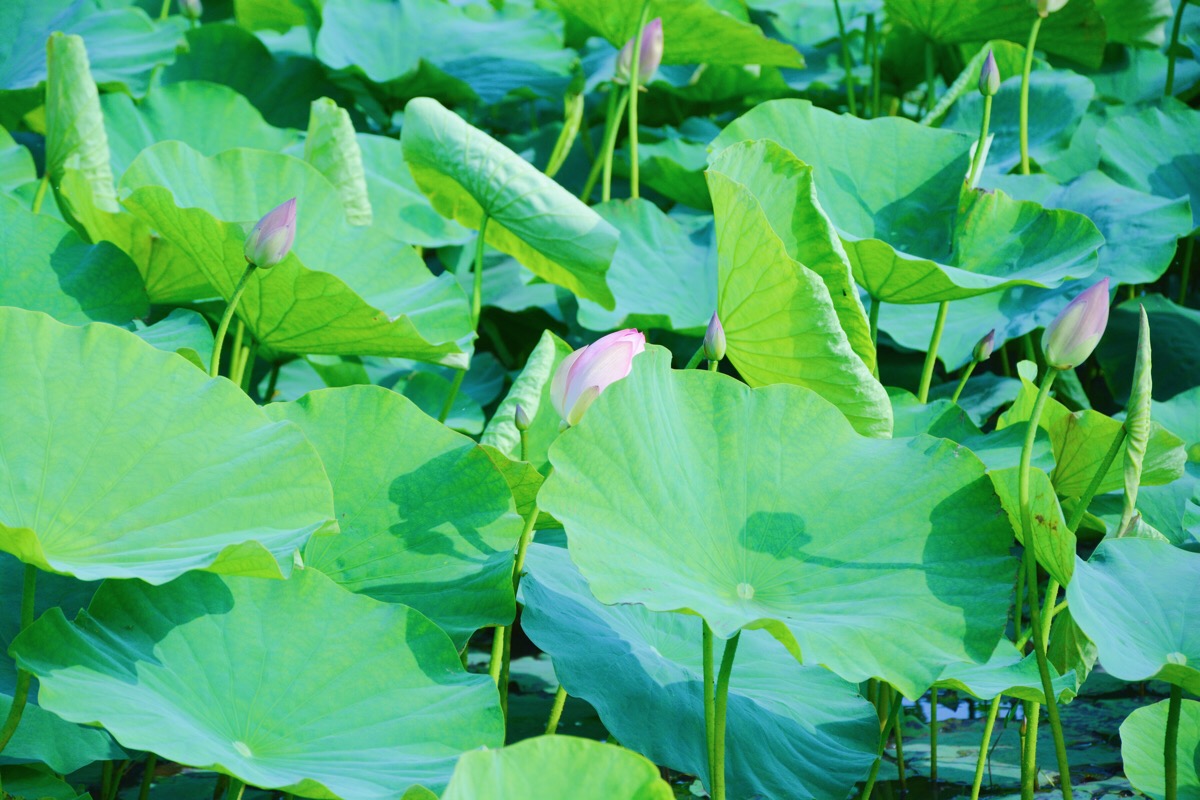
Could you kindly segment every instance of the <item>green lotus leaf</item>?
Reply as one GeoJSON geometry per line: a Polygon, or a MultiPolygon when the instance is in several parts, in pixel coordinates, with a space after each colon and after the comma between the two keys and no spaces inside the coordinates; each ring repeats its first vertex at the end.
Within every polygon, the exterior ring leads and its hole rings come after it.
{"type": "Polygon", "coordinates": [[[166,317],[149,326],[134,323],[133,333],[160,350],[177,353],[207,373],[214,342],[213,332],[207,319],[198,312],[189,309],[175,308],[166,317]]]}
{"type": "Polygon", "coordinates": [[[278,266],[252,274],[237,312],[261,344],[276,352],[325,354],[388,355],[465,366],[467,358],[457,341],[470,335],[469,313],[465,296],[450,276],[433,278],[415,253],[379,227],[355,227],[345,223],[341,202],[331,184],[314,167],[287,155],[235,148],[208,159],[181,142],[162,142],[143,151],[122,177],[123,204],[191,260],[193,270],[202,274],[228,299],[246,267],[242,248],[249,226],[265,211],[290,197],[297,197],[297,231],[292,253],[278,266]]]}
{"type": "Polygon", "coordinates": [[[658,768],[643,756],[617,746],[571,736],[541,736],[498,750],[469,752],[461,758],[441,800],[511,800],[530,797],[567,798],[574,800],[672,800],[675,796],[670,785],[659,776],[658,768]]]}
{"type": "MultiPolygon", "coordinates": [[[[1154,283],[1167,270],[1175,254],[1177,239],[1192,229],[1191,213],[1186,199],[1168,200],[1124,187],[1104,174],[1094,170],[1061,187],[1045,180],[1046,176],[1010,176],[999,181],[998,186],[1018,198],[1033,200],[1048,208],[1061,208],[1084,214],[1096,224],[1106,241],[1098,251],[1099,265],[1088,281],[1073,281],[1056,289],[1043,289],[1031,286],[1014,286],[1001,291],[957,301],[947,318],[938,354],[949,370],[963,366],[970,360],[974,345],[987,330],[995,329],[997,343],[1011,340],[1048,325],[1073,297],[1099,278],[1108,276],[1114,284],[1154,283]],[[1045,192],[1034,188],[1045,183],[1045,192]]],[[[920,351],[928,347],[937,311],[933,306],[886,304],[881,309],[879,327],[904,347],[920,351]]]]}
{"type": "Polygon", "coordinates": [[[61,325],[42,313],[0,308],[0,392],[6,397],[6,413],[0,421],[0,475],[10,488],[10,500],[0,510],[0,548],[39,568],[90,580],[119,576],[163,584],[191,569],[279,577],[290,574],[294,554],[313,533],[334,531],[332,494],[319,458],[298,428],[273,422],[229,381],[210,379],[180,358],[154,348],[126,331],[100,323],[78,328],[61,325]]]}
{"type": "MultiPolygon", "coordinates": [[[[1035,554],[1038,562],[1055,581],[1064,586],[1070,582],[1075,563],[1076,535],[1068,526],[1049,476],[1040,469],[1031,469],[1029,498],[1031,519],[1034,530],[1035,554]]],[[[989,474],[1018,541],[1024,543],[1023,528],[1021,518],[1018,487],[1019,467],[1010,467],[999,470],[991,470],[989,474]]]]}
{"type": "Polygon", "coordinates": [[[392,799],[414,784],[437,788],[444,786],[459,755],[469,749],[503,744],[503,725],[494,685],[486,675],[466,674],[448,636],[415,610],[347,592],[318,571],[305,568],[285,582],[190,573],[160,587],[134,581],[104,582],[86,611],[71,623],[61,611],[51,610],[18,636],[11,649],[20,666],[39,678],[42,705],[70,721],[99,722],[129,749],[146,750],[182,764],[229,773],[253,785],[315,798],[392,799]]]}
{"type": "Polygon", "coordinates": [[[1152,369],[1154,397],[1159,400],[1169,399],[1193,387],[1200,372],[1200,311],[1175,304],[1161,295],[1149,294],[1121,304],[1112,310],[1105,336],[1097,348],[1096,355],[1111,393],[1118,402],[1126,403],[1133,380],[1140,307],[1144,307],[1149,318],[1151,346],[1158,355],[1152,369]]]}
{"type": "MultiPolygon", "coordinates": [[[[982,700],[993,700],[1001,694],[1030,702],[1045,703],[1045,695],[1035,654],[1024,655],[1010,642],[1003,640],[997,646],[991,657],[984,664],[960,662],[947,665],[935,685],[941,688],[964,692],[982,700]]],[[[1059,702],[1068,702],[1075,696],[1077,687],[1074,673],[1062,675],[1053,672],[1053,685],[1059,702]]]]}
{"type": "Polygon", "coordinates": [[[1095,0],[1096,6],[1104,17],[1108,41],[1128,45],[1148,45],[1159,48],[1164,44],[1166,23],[1174,14],[1172,0],[1095,0]]]}
{"type": "MultiPolygon", "coordinates": [[[[1137,709],[1120,726],[1122,766],[1132,785],[1139,791],[1157,800],[1164,800],[1165,792],[1164,754],[1169,701],[1163,701],[1137,709]]],[[[1200,702],[1184,698],[1181,705],[1178,725],[1176,795],[1181,800],[1197,800],[1200,796],[1200,702]]]]}
{"type": "MultiPolygon", "coordinates": [[[[527,551],[528,574],[520,584],[523,597],[522,628],[539,647],[553,658],[555,674],[572,697],[579,697],[596,708],[607,729],[623,744],[668,767],[689,774],[706,775],[708,766],[704,725],[701,621],[690,615],[656,613],[638,605],[603,605],[596,601],[564,549],[535,544],[527,551]]],[[[878,746],[878,718],[856,688],[822,667],[798,667],[786,649],[762,630],[742,635],[730,683],[727,735],[730,741],[756,744],[727,749],[727,779],[731,796],[771,798],[842,798],[870,771],[878,746]]]]}
{"type": "Polygon", "coordinates": [[[401,240],[417,246],[432,247],[464,243],[470,240],[471,234],[452,219],[447,219],[436,212],[417,185],[405,161],[402,144],[393,138],[359,133],[357,137],[363,160],[369,197],[375,217],[401,240]]]}
{"type": "Polygon", "coordinates": [[[501,143],[467,123],[431,98],[417,98],[407,105],[402,135],[403,153],[417,183],[441,214],[477,230],[487,215],[486,239],[490,245],[508,254],[541,277],[611,310],[616,304],[605,278],[617,246],[618,233],[599,215],[501,143]]]}
{"type": "Polygon", "coordinates": [[[885,678],[909,697],[918,697],[950,660],[984,660],[992,653],[1006,617],[1015,563],[1007,551],[1012,536],[981,463],[968,452],[947,441],[924,436],[901,440],[865,438],[855,433],[840,411],[810,390],[785,384],[752,389],[728,377],[706,371],[671,372],[668,353],[653,345],[634,359],[631,375],[606,388],[576,427],[561,435],[549,453],[555,470],[539,494],[540,506],[564,523],[571,554],[600,602],[641,603],[655,611],[689,611],[704,617],[721,639],[747,627],[766,627],[806,663],[823,664],[850,681],[885,678]]]}
{"type": "Polygon", "coordinates": [[[562,421],[550,400],[550,382],[560,362],[571,354],[571,346],[549,331],[544,331],[516,379],[489,422],[480,441],[484,444],[493,446],[507,457],[529,462],[543,472],[550,463],[547,454],[558,435],[562,421]],[[530,417],[529,429],[525,433],[529,451],[521,458],[521,436],[514,420],[518,403],[530,417]]]}
{"type": "Polygon", "coordinates": [[[1178,394],[1166,401],[1151,401],[1151,413],[1153,419],[1178,436],[1190,446],[1200,441],[1200,385],[1178,394]]]}
{"type": "Polygon", "coordinates": [[[1190,197],[1193,219],[1193,229],[1200,227],[1200,112],[1179,106],[1170,106],[1165,110],[1149,108],[1136,115],[1118,115],[1109,120],[1096,136],[1101,155],[1101,169],[1119,182],[1132,188],[1170,199],[1190,197]]]}
{"type": "MultiPolygon", "coordinates": [[[[766,37],[758,27],[749,22],[744,8],[739,4],[726,4],[722,10],[705,0],[650,0],[649,18],[661,17],[663,21],[664,45],[662,60],[664,64],[701,64],[743,66],[747,64],[800,68],[805,62],[795,48],[783,42],[766,37]]],[[[617,3],[606,0],[557,0],[557,6],[565,13],[578,19],[617,47],[621,47],[635,35],[642,9],[639,3],[617,3]]]]}
{"type": "Polygon", "coordinates": [[[1096,644],[1101,664],[1113,676],[1126,681],[1156,679],[1179,685],[1192,694],[1200,694],[1200,628],[1194,624],[1200,599],[1194,588],[1200,584],[1200,554],[1182,550],[1164,541],[1140,538],[1127,538],[1102,541],[1088,562],[1078,561],[1074,579],[1066,591],[1073,617],[1082,631],[1096,644]]]}
{"type": "Polygon", "coordinates": [[[67,164],[80,172],[88,184],[93,201],[97,207],[112,212],[117,211],[117,202],[101,108],[96,85],[89,70],[88,56],[82,37],[53,33],[48,42],[48,74],[46,90],[46,159],[45,170],[55,188],[62,181],[67,164]]]}
{"type": "Polygon", "coordinates": [[[31,182],[37,180],[37,174],[32,155],[29,149],[18,144],[4,128],[0,127],[0,193],[10,193],[31,182]]]}
{"type": "Polygon", "coordinates": [[[1091,274],[1098,263],[1095,252],[1105,241],[1088,218],[1072,212],[1045,209],[1035,203],[1015,200],[998,191],[961,191],[973,137],[893,118],[866,121],[822,110],[803,100],[781,100],[761,104],[729,125],[712,145],[716,153],[739,141],[766,138],[781,144],[812,167],[817,198],[842,240],[856,279],[872,296],[886,303],[929,303],[966,298],[1018,284],[1049,286],[1091,274]],[[880,162],[896,165],[895,169],[878,169],[880,162]]]}
{"type": "MultiPolygon", "coordinates": [[[[921,119],[922,124],[939,125],[961,100],[965,102],[978,95],[978,86],[983,65],[988,54],[992,54],[1002,78],[1022,73],[1025,57],[1025,46],[999,39],[987,42],[978,49],[955,79],[937,99],[934,108],[921,119]]],[[[1048,66],[1042,61],[1035,58],[1034,70],[1048,66]]],[[[978,127],[969,133],[978,135],[978,127]]],[[[1036,121],[1031,119],[1031,125],[1036,121]]]]}
{"type": "MultiPolygon", "coordinates": [[[[847,308],[844,292],[855,292],[851,286],[838,291],[836,304],[824,277],[794,258],[772,224],[773,220],[754,191],[739,180],[742,171],[737,162],[744,158],[760,160],[764,143],[733,146],[715,160],[707,174],[717,222],[718,280],[718,312],[726,334],[729,360],[752,387],[785,382],[809,388],[839,408],[861,434],[886,437],[891,435],[892,414],[885,390],[851,345],[839,319],[838,310],[847,308]]],[[[829,263],[819,243],[807,251],[829,263]]]]}
{"type": "Polygon", "coordinates": [[[605,311],[598,303],[581,300],[578,319],[581,325],[593,331],[607,331],[627,327],[684,331],[701,334],[717,307],[717,268],[711,228],[706,225],[693,231],[646,199],[611,201],[595,208],[601,217],[621,235],[606,279],[616,301],[615,311],[605,311]]]}
{"type": "Polygon", "coordinates": [[[94,245],[85,243],[70,226],[50,216],[34,214],[13,198],[0,195],[0,227],[5,232],[0,239],[0,304],[44,312],[67,324],[83,324],[89,321],[122,323],[148,313],[147,297],[135,265],[122,251],[105,241],[94,245]]]}
{"type": "Polygon", "coordinates": [[[444,427],[403,396],[379,386],[354,386],[309,393],[296,402],[267,405],[267,416],[296,423],[317,449],[333,487],[335,509],[342,535],[311,539],[304,552],[304,562],[349,590],[386,602],[411,605],[445,630],[461,650],[471,633],[484,626],[511,623],[515,610],[512,580],[513,554],[523,526],[505,479],[473,441],[444,427]]]}
{"type": "Polygon", "coordinates": [[[174,63],[159,74],[164,85],[183,81],[207,81],[228,86],[246,97],[270,124],[280,127],[302,129],[306,127],[312,101],[322,97],[330,97],[345,108],[354,102],[348,90],[334,85],[319,62],[313,58],[290,53],[272,54],[259,38],[237,25],[205,25],[188,31],[186,37],[187,50],[179,55],[174,63]]]}
{"type": "MultiPolygon", "coordinates": [[[[677,129],[667,126],[654,132],[643,130],[641,135],[648,139],[639,143],[640,182],[645,186],[670,199],[696,209],[711,210],[711,202],[703,173],[708,164],[707,145],[720,130],[706,119],[692,118],[687,120],[677,129]],[[656,141],[655,134],[662,137],[656,141]]],[[[627,146],[618,149],[614,165],[614,174],[627,174],[630,155],[627,146]]]]}
{"type": "Polygon", "coordinates": [[[373,217],[366,181],[361,151],[358,144],[353,124],[347,111],[328,98],[322,98],[313,102],[304,147],[304,160],[316,167],[336,188],[344,206],[347,221],[353,225],[370,225],[373,217]]]}
{"type": "Polygon", "coordinates": [[[281,33],[297,26],[319,27],[321,20],[321,8],[324,0],[234,0],[235,17],[239,25],[249,30],[274,30],[281,33]]]}
{"type": "Polygon", "coordinates": [[[324,0],[323,21],[316,42],[316,55],[328,68],[364,78],[380,93],[394,100],[429,94],[453,103],[472,102],[496,103],[517,90],[549,96],[560,96],[568,83],[576,56],[563,46],[563,20],[553,12],[515,4],[468,9],[435,0],[324,0]]]}
{"type": "Polygon", "coordinates": [[[90,794],[78,792],[47,768],[14,766],[0,769],[0,777],[6,793],[16,800],[91,800],[90,794]]]}
{"type": "Polygon", "coordinates": [[[160,24],[153,22],[142,9],[133,7],[98,10],[96,4],[67,0],[40,0],[36,2],[4,3],[0,10],[0,123],[10,127],[25,113],[42,104],[40,86],[47,78],[46,37],[52,30],[79,35],[85,40],[96,82],[110,90],[124,90],[140,95],[145,93],[155,68],[172,62],[182,38],[179,19],[160,24]]]}
{"type": "Polygon", "coordinates": [[[184,81],[152,87],[143,100],[136,103],[127,95],[118,93],[101,96],[101,102],[113,172],[120,176],[144,149],[160,141],[179,140],[205,155],[214,155],[225,150],[241,147],[278,151],[298,141],[300,137],[296,131],[273,127],[264,121],[260,112],[243,96],[228,87],[204,81],[184,81]]]}
{"type": "Polygon", "coordinates": [[[1047,654],[1050,664],[1063,676],[1073,671],[1076,682],[1076,691],[1086,681],[1097,660],[1097,652],[1095,644],[1081,631],[1071,614],[1071,609],[1067,607],[1055,615],[1052,625],[1047,654]]]}
{"type": "MultiPolygon", "coordinates": [[[[957,44],[999,39],[1025,44],[1037,14],[1034,6],[1022,0],[962,0],[949,4],[934,0],[886,0],[885,7],[889,20],[907,26],[940,44],[957,44]]],[[[1041,49],[1088,66],[1099,67],[1103,58],[1106,39],[1105,20],[1093,0],[1074,0],[1044,19],[1036,45],[1041,49]]]]}

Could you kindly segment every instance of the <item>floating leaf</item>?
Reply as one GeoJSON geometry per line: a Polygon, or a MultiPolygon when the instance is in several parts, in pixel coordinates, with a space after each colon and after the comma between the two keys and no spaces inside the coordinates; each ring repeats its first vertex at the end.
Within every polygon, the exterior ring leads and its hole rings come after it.
{"type": "Polygon", "coordinates": [[[229,773],[251,784],[317,798],[353,797],[368,800],[395,798],[413,784],[442,788],[462,751],[503,743],[503,725],[494,686],[487,676],[466,674],[448,636],[415,610],[348,593],[316,570],[297,570],[287,582],[189,573],[161,587],[134,581],[107,581],[74,623],[53,609],[18,637],[12,648],[20,666],[39,678],[42,704],[69,721],[99,722],[129,749],[149,750],[178,763],[229,773]]]}
{"type": "Polygon", "coordinates": [[[540,505],[564,523],[572,556],[601,603],[641,603],[656,611],[691,611],[704,617],[722,639],[745,627],[766,627],[806,663],[824,664],[850,681],[881,676],[912,698],[920,695],[949,660],[985,660],[993,651],[1006,615],[1015,563],[1007,552],[1012,537],[982,466],[967,450],[930,437],[896,440],[859,437],[837,409],[808,389],[783,385],[752,389],[727,377],[704,371],[671,372],[667,352],[652,346],[634,360],[631,375],[609,387],[589,409],[581,423],[560,436],[550,453],[555,470],[540,493],[540,505]]]}
{"type": "Polygon", "coordinates": [[[477,230],[487,216],[487,243],[508,254],[541,277],[611,310],[616,304],[605,279],[616,248],[618,233],[599,215],[500,142],[472,126],[431,98],[417,98],[407,105],[402,133],[403,152],[415,180],[441,214],[477,230]]]}
{"type": "MultiPolygon", "coordinates": [[[[1165,700],[1136,710],[1120,725],[1122,767],[1134,787],[1156,800],[1162,800],[1165,796],[1164,753],[1169,701],[1165,700]]],[[[1185,698],[1181,703],[1176,752],[1177,762],[1177,797],[1181,800],[1195,800],[1200,797],[1200,702],[1185,698]]]]}
{"type": "Polygon", "coordinates": [[[265,407],[269,417],[294,422],[317,448],[333,488],[336,515],[341,523],[341,536],[313,538],[304,550],[304,562],[346,588],[385,602],[411,605],[444,629],[461,649],[472,632],[484,626],[511,623],[515,611],[512,580],[513,555],[524,524],[515,511],[507,482],[473,441],[446,428],[399,394],[378,386],[356,386],[312,392],[292,403],[277,403],[265,407]]]}
{"type": "Polygon", "coordinates": [[[90,580],[119,576],[163,584],[192,569],[278,577],[290,574],[294,554],[313,533],[334,531],[332,493],[316,453],[294,425],[273,423],[229,381],[210,379],[185,361],[154,348],[129,333],[103,323],[77,328],[62,325],[40,313],[0,308],[0,391],[6,398],[6,413],[0,420],[0,475],[10,488],[11,498],[0,510],[0,548],[37,567],[90,580]]]}

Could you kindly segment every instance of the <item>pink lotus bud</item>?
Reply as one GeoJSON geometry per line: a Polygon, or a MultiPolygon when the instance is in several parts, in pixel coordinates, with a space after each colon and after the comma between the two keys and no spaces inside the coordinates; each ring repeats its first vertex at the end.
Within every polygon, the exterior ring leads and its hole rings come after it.
{"type": "Polygon", "coordinates": [[[726,351],[726,339],[724,330],[717,313],[714,313],[709,322],[703,342],[704,356],[710,361],[719,361],[724,358],[726,351]]]}
{"type": "MultiPolygon", "coordinates": [[[[643,86],[649,83],[659,68],[663,54],[664,42],[661,18],[655,18],[648,23],[643,30],[638,67],[638,83],[643,86]]],[[[618,55],[615,79],[618,83],[628,83],[632,64],[632,55],[636,37],[626,43],[618,55]]]]}
{"type": "Polygon", "coordinates": [[[993,51],[989,50],[981,69],[979,84],[979,92],[986,97],[990,97],[994,96],[998,93],[1001,82],[1001,78],[993,51]]]}
{"type": "Polygon", "coordinates": [[[634,356],[644,351],[645,339],[643,334],[632,328],[612,333],[568,355],[559,365],[553,377],[551,387],[551,400],[558,413],[568,425],[577,424],[587,409],[605,388],[629,374],[634,356]]]}
{"type": "Polygon", "coordinates": [[[180,12],[183,16],[191,20],[199,20],[203,13],[203,9],[201,0],[178,0],[180,12]]]}
{"type": "Polygon", "coordinates": [[[1043,332],[1042,347],[1046,362],[1049,366],[1062,370],[1069,369],[1081,363],[1091,355],[1103,335],[1109,317],[1109,279],[1105,278],[1083,292],[1068,304],[1043,332]]]}
{"type": "Polygon", "coordinates": [[[246,239],[244,250],[246,260],[260,269],[267,269],[279,263],[288,254],[294,241],[296,217],[296,199],[292,198],[266,214],[254,227],[246,239]]]}
{"type": "Polygon", "coordinates": [[[523,432],[528,430],[531,424],[531,419],[521,404],[517,403],[514,409],[514,424],[518,431],[523,432]]]}
{"type": "Polygon", "coordinates": [[[1040,16],[1044,18],[1064,7],[1069,0],[1030,0],[1030,4],[1035,8],[1040,16]]]}
{"type": "Polygon", "coordinates": [[[983,362],[989,359],[994,350],[995,338],[995,330],[991,329],[975,346],[973,352],[973,360],[977,362],[983,362]]]}

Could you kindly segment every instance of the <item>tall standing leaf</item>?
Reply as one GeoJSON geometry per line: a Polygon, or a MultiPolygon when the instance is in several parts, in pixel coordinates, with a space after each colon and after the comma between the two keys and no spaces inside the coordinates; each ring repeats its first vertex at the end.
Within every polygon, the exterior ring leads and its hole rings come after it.
{"type": "Polygon", "coordinates": [[[347,220],[351,225],[370,225],[372,221],[372,209],[368,193],[361,152],[349,114],[328,97],[313,101],[303,158],[318,169],[334,185],[343,204],[347,220]]]}
{"type": "Polygon", "coordinates": [[[1139,308],[1139,334],[1134,369],[1134,379],[1126,409],[1125,429],[1127,433],[1127,441],[1124,453],[1124,481],[1125,499],[1119,531],[1124,532],[1134,516],[1144,461],[1152,430],[1151,411],[1152,392],[1151,355],[1151,345],[1148,317],[1144,308],[1139,308]]]}
{"type": "Polygon", "coordinates": [[[97,208],[111,212],[118,210],[113,174],[110,165],[107,138],[97,88],[90,71],[84,41],[80,36],[53,33],[47,43],[48,74],[46,96],[46,172],[55,187],[62,181],[67,166],[78,169],[86,180],[97,208]]]}

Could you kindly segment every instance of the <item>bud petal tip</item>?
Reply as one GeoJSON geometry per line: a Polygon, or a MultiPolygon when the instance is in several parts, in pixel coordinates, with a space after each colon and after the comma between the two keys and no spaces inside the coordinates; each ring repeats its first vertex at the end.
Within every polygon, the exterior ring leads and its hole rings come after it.
{"type": "Polygon", "coordinates": [[[1061,370],[1073,368],[1084,361],[1091,355],[1101,338],[1107,325],[1109,313],[1109,278],[1104,278],[1074,298],[1045,329],[1042,340],[1043,351],[1048,365],[1061,370]]]}
{"type": "Polygon", "coordinates": [[[989,50],[981,69],[979,84],[979,92],[986,97],[994,96],[998,93],[1001,82],[1001,78],[993,51],[989,50]]]}
{"type": "Polygon", "coordinates": [[[296,198],[293,198],[273,209],[260,219],[247,237],[244,246],[244,254],[247,261],[261,269],[267,269],[279,263],[290,251],[295,237],[296,219],[296,198]]]}
{"type": "Polygon", "coordinates": [[[708,324],[703,342],[703,346],[705,358],[710,361],[719,361],[724,358],[726,351],[726,336],[717,313],[714,312],[708,324]]]}

